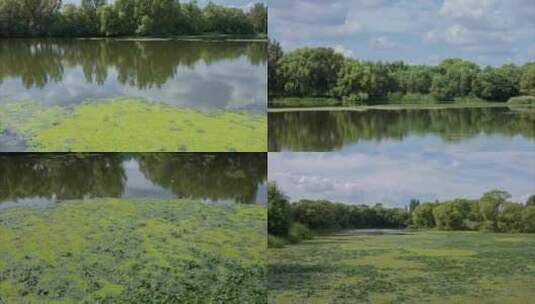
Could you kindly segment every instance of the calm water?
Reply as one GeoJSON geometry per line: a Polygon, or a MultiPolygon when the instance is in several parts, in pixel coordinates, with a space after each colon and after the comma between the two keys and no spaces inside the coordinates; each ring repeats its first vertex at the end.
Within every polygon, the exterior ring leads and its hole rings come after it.
{"type": "Polygon", "coordinates": [[[151,153],[149,154],[26,154],[0,155],[0,208],[28,204],[48,204],[75,199],[108,197],[115,198],[186,198],[210,202],[265,203],[267,199],[267,190],[265,184],[267,176],[267,162],[265,154],[244,153],[236,154],[167,154],[151,153]]]}
{"type": "Polygon", "coordinates": [[[269,143],[270,151],[349,151],[368,152],[388,150],[396,150],[405,152],[450,150],[465,151],[535,151],[535,112],[517,111],[505,107],[501,108],[476,108],[433,110],[375,110],[360,112],[325,111],[274,113],[269,113],[269,143]]]}
{"type": "Polygon", "coordinates": [[[267,95],[267,75],[265,43],[259,42],[197,42],[175,41],[153,41],[137,42],[131,41],[79,40],[22,39],[18,40],[0,40],[0,101],[32,100],[46,104],[71,105],[94,99],[123,96],[134,96],[181,106],[191,107],[205,111],[217,109],[265,110],[267,95]]]}

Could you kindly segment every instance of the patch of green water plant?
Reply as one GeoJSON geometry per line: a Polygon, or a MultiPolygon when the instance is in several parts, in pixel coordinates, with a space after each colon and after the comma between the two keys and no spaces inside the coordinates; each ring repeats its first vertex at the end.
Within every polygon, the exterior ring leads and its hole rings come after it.
{"type": "Polygon", "coordinates": [[[7,103],[0,105],[0,121],[3,121],[5,126],[23,135],[33,151],[54,152],[63,151],[82,152],[98,151],[113,152],[163,152],[267,152],[267,115],[230,111],[220,111],[212,113],[204,113],[193,109],[129,98],[97,101],[86,103],[70,108],[44,106],[33,102],[7,103]]]}
{"type": "Polygon", "coordinates": [[[383,236],[323,236],[310,241],[275,249],[268,249],[268,297],[270,303],[474,303],[524,303],[526,299],[534,299],[535,272],[533,268],[535,257],[535,237],[531,234],[498,234],[471,232],[416,232],[409,235],[383,236]],[[514,239],[514,242],[503,242],[499,238],[514,239]]]}
{"type": "Polygon", "coordinates": [[[266,227],[267,223],[265,207],[256,205],[208,205],[193,201],[140,199],[134,200],[100,199],[64,202],[51,207],[14,207],[3,210],[0,214],[0,303],[266,303],[265,270],[266,227]]]}

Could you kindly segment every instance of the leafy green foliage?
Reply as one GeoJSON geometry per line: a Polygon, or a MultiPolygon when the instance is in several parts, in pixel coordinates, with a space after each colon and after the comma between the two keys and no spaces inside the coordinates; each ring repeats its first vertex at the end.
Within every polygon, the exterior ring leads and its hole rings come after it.
{"type": "Polygon", "coordinates": [[[288,234],[288,241],[293,244],[296,244],[304,240],[309,240],[313,239],[313,233],[304,225],[300,223],[292,223],[290,226],[288,234]]]}
{"type": "Polygon", "coordinates": [[[278,188],[277,184],[269,182],[268,187],[268,233],[271,235],[284,238],[288,236],[290,225],[290,204],[285,194],[278,188]]]}
{"type": "Polygon", "coordinates": [[[387,103],[409,103],[413,104],[430,103],[454,103],[470,101],[474,98],[486,101],[504,102],[520,94],[535,95],[535,63],[527,63],[520,67],[509,64],[498,67],[486,67],[482,69],[475,63],[457,58],[446,59],[437,66],[408,65],[403,62],[368,62],[347,58],[329,48],[302,48],[283,54],[277,42],[270,42],[277,50],[276,55],[271,59],[269,76],[272,83],[269,88],[270,98],[293,97],[318,97],[335,98],[343,102],[344,106],[354,106],[387,103]]]}
{"type": "Polygon", "coordinates": [[[266,303],[265,272],[266,220],[265,207],[258,205],[208,205],[196,201],[139,199],[135,200],[100,199],[100,200],[65,201],[55,206],[41,207],[19,207],[3,209],[0,215],[0,257],[0,300],[5,303],[227,303],[266,303]]]}
{"type": "Polygon", "coordinates": [[[119,0],[115,1],[97,0],[82,0],[79,6],[70,4],[62,6],[62,0],[0,0],[0,37],[64,36],[70,37],[87,36],[125,36],[138,35],[142,36],[183,35],[187,34],[194,35],[206,33],[218,34],[247,35],[267,34],[267,7],[259,2],[248,11],[232,7],[227,7],[211,3],[202,8],[194,1],[187,3],[181,3],[175,0],[119,0]]]}
{"type": "Polygon", "coordinates": [[[46,107],[34,102],[17,102],[0,104],[0,118],[7,126],[25,136],[33,149],[41,151],[72,151],[76,152],[93,151],[163,152],[167,151],[176,152],[223,151],[258,152],[267,150],[266,134],[267,130],[267,115],[235,111],[219,111],[215,113],[204,113],[196,110],[159,103],[154,103],[142,99],[125,97],[109,100],[102,100],[78,105],[72,109],[65,107],[46,107]]]}
{"type": "Polygon", "coordinates": [[[532,285],[535,279],[535,253],[532,249],[535,244],[535,239],[532,235],[467,232],[447,232],[428,231],[408,233],[401,235],[376,235],[372,237],[360,235],[323,235],[310,241],[280,249],[268,250],[268,302],[276,304],[297,303],[476,303],[490,299],[489,303],[530,303],[535,295],[532,285]]]}

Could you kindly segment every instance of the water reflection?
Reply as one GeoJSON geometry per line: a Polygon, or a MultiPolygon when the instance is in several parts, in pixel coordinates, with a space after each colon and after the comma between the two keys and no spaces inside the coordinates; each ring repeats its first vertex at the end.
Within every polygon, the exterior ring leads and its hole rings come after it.
{"type": "Polygon", "coordinates": [[[125,198],[147,197],[167,199],[172,198],[186,198],[213,202],[232,201],[240,203],[265,203],[265,183],[267,172],[267,162],[265,154],[257,153],[223,154],[217,154],[16,154],[0,156],[0,206],[6,207],[22,203],[52,203],[65,200],[102,197],[125,198]]]}
{"type": "Polygon", "coordinates": [[[402,149],[406,151],[420,151],[424,149],[449,149],[487,151],[502,149],[530,151],[534,149],[535,129],[535,111],[517,111],[505,108],[477,108],[430,110],[410,110],[388,111],[377,110],[358,112],[350,112],[334,111],[269,113],[269,143],[270,151],[316,151],[355,150],[364,151],[376,149],[402,149]]]}
{"type": "Polygon", "coordinates": [[[234,109],[265,109],[267,80],[265,43],[255,42],[134,41],[95,40],[20,39],[22,40],[0,40],[0,100],[32,100],[52,104],[65,104],[78,103],[88,99],[112,97],[122,95],[136,96],[183,106],[190,106],[204,110],[217,108],[234,109]]]}

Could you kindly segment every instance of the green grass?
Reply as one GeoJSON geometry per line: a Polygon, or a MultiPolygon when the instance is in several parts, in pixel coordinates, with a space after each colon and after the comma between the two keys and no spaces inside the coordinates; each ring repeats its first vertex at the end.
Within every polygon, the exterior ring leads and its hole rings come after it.
{"type": "Polygon", "coordinates": [[[299,108],[300,107],[288,108],[271,108],[267,111],[272,113],[283,112],[313,111],[357,111],[380,110],[388,110],[423,109],[447,109],[470,108],[496,108],[511,107],[512,105],[504,103],[491,103],[487,102],[481,103],[474,102],[472,103],[457,103],[435,104],[391,104],[379,105],[357,106],[353,106],[349,107],[343,106],[317,107],[299,108]]]}
{"type": "Polygon", "coordinates": [[[334,98],[309,97],[304,98],[296,97],[287,97],[283,98],[274,98],[270,103],[270,107],[275,108],[294,108],[323,107],[332,107],[341,106],[342,102],[334,98]]]}
{"type": "Polygon", "coordinates": [[[0,210],[0,303],[265,303],[266,295],[265,283],[266,213],[265,207],[257,205],[208,205],[193,201],[175,200],[134,200],[101,199],[63,202],[53,207],[16,207],[0,210]]]}
{"type": "Polygon", "coordinates": [[[512,303],[535,303],[535,235],[523,234],[497,234],[473,232],[415,232],[406,235],[358,236],[331,235],[279,249],[268,249],[268,292],[269,303],[512,303]]]}
{"type": "Polygon", "coordinates": [[[111,99],[82,104],[72,109],[58,106],[43,106],[34,102],[17,102],[0,104],[0,120],[3,126],[23,135],[33,151],[46,152],[90,152],[94,151],[111,152],[159,152],[163,151],[174,152],[267,152],[267,115],[228,111],[221,111],[213,113],[205,113],[189,108],[181,108],[169,105],[128,98],[111,99]]]}

